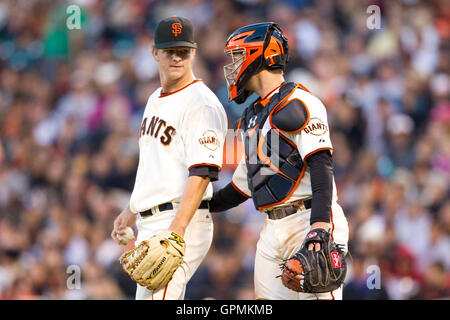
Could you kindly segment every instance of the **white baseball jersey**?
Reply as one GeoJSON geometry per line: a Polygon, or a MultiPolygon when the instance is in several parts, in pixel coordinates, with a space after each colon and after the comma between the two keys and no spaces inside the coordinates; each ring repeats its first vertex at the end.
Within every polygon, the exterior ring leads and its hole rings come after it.
{"type": "MultiPolygon", "coordinates": [[[[142,212],[160,204],[168,202],[180,202],[188,176],[190,168],[201,165],[209,165],[221,168],[223,157],[223,145],[227,128],[227,117],[222,105],[213,92],[200,80],[196,80],[187,86],[172,93],[162,94],[162,88],[157,89],[149,98],[144,113],[139,136],[139,161],[135,183],[130,202],[130,210],[135,213],[142,212]]],[[[213,190],[210,182],[203,196],[203,200],[210,200],[213,190]]]]}
{"type": "MultiPolygon", "coordinates": [[[[328,149],[332,154],[333,150],[329,132],[326,109],[321,101],[306,90],[297,89],[286,99],[286,105],[290,100],[299,99],[306,106],[309,117],[307,122],[301,131],[297,133],[290,133],[280,132],[287,138],[296,145],[303,160],[312,154],[321,150],[328,149]]],[[[306,168],[303,177],[295,190],[291,196],[287,201],[289,202],[301,199],[308,199],[312,197],[312,192],[309,168],[305,163],[306,168]]],[[[240,191],[250,197],[251,193],[247,181],[247,168],[244,155],[233,175],[232,182],[240,191]]],[[[271,125],[268,117],[261,129],[262,134],[264,137],[271,127],[271,125]]],[[[337,195],[335,182],[333,176],[333,201],[337,201],[337,195]]],[[[264,99],[268,99],[279,90],[276,90],[264,99]]],[[[286,205],[284,202],[273,207],[286,205]]]]}

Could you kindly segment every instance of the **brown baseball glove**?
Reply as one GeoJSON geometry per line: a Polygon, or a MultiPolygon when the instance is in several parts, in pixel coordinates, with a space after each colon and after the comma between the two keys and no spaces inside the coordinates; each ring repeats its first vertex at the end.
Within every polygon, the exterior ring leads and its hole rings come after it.
{"type": "Polygon", "coordinates": [[[323,229],[314,229],[308,233],[302,246],[297,253],[281,265],[282,273],[282,283],[288,288],[298,292],[315,293],[329,292],[339,288],[345,279],[347,268],[344,253],[341,246],[336,244],[330,237],[330,233],[323,229]],[[321,248],[319,251],[308,250],[308,244],[312,242],[320,242],[321,248]]]}

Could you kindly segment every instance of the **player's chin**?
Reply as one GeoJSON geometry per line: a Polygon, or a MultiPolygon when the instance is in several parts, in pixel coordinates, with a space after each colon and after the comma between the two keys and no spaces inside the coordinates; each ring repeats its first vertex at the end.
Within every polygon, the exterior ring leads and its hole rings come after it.
{"type": "Polygon", "coordinates": [[[178,67],[170,66],[169,67],[167,71],[169,74],[171,78],[180,78],[185,72],[185,68],[181,66],[182,67],[178,67]]]}

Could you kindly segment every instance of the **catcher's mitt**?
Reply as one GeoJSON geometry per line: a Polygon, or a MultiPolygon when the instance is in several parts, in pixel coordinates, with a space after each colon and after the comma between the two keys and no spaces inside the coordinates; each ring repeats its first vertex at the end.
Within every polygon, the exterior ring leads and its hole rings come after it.
{"type": "Polygon", "coordinates": [[[281,265],[282,273],[282,283],[288,288],[298,292],[315,293],[329,292],[339,288],[345,279],[347,268],[345,260],[345,256],[341,245],[337,245],[330,237],[330,233],[323,229],[313,229],[308,233],[302,246],[296,254],[281,265]],[[308,244],[312,242],[320,242],[321,248],[319,251],[308,250],[308,244]]]}
{"type": "Polygon", "coordinates": [[[183,239],[174,232],[167,230],[154,236],[148,240],[144,240],[134,249],[123,254],[119,260],[125,272],[136,282],[152,291],[157,291],[164,287],[171,279],[174,273],[183,261],[183,257],[185,253],[185,243],[183,239]]]}

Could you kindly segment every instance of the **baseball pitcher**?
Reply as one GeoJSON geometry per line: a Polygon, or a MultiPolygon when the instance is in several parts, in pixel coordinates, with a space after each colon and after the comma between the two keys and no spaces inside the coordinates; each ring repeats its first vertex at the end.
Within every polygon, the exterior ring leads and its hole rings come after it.
{"type": "Polygon", "coordinates": [[[227,128],[227,119],[222,105],[210,89],[200,80],[195,78],[191,67],[196,51],[191,21],[180,17],[171,17],[160,22],[155,30],[153,56],[158,63],[161,85],[149,98],[144,113],[139,134],[139,161],[135,184],[128,207],[116,218],[111,236],[120,245],[119,239],[125,228],[136,224],[138,232],[134,250],[124,253],[120,259],[123,269],[137,284],[136,299],[184,299],[186,285],[209,250],[213,234],[213,225],[208,206],[208,201],[212,196],[213,191],[210,181],[217,180],[222,164],[223,145],[227,128]]]}
{"type": "Polygon", "coordinates": [[[300,83],[285,82],[283,73],[288,60],[288,41],[277,24],[268,22],[246,26],[235,31],[228,38],[225,50],[232,62],[224,67],[230,99],[242,104],[252,91],[262,97],[245,110],[236,125],[236,132],[244,143],[245,153],[229,184],[214,194],[210,204],[211,212],[224,211],[252,198],[256,208],[265,214],[265,224],[257,244],[254,277],[256,299],[342,299],[342,285],[346,272],[345,256],[347,249],[348,225],[342,209],[338,203],[333,173],[332,151],[326,110],[322,102],[300,83]]]}

